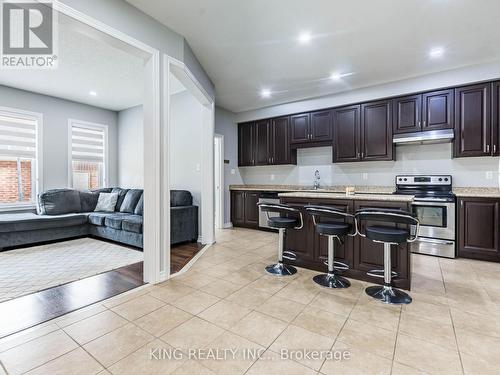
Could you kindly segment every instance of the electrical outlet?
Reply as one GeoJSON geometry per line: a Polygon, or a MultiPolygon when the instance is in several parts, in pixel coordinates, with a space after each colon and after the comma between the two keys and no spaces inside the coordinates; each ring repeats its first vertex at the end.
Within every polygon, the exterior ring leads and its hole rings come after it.
{"type": "Polygon", "coordinates": [[[273,181],[275,180],[275,175],[273,174],[270,175],[270,180],[273,181]]]}
{"type": "Polygon", "coordinates": [[[491,180],[493,179],[493,171],[486,171],[486,179],[491,180]]]}
{"type": "Polygon", "coordinates": [[[368,180],[368,173],[363,173],[362,176],[363,181],[364,180],[368,180]]]}
{"type": "Polygon", "coordinates": [[[233,167],[230,171],[231,175],[235,175],[236,173],[235,169],[233,167]]]}

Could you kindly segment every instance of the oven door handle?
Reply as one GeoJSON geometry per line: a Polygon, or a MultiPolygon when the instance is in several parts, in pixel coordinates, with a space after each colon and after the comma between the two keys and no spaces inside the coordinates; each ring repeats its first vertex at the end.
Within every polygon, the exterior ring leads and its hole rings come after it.
{"type": "Polygon", "coordinates": [[[443,240],[431,239],[419,237],[417,240],[417,241],[434,244],[443,245],[454,245],[454,242],[452,241],[443,240]]]}

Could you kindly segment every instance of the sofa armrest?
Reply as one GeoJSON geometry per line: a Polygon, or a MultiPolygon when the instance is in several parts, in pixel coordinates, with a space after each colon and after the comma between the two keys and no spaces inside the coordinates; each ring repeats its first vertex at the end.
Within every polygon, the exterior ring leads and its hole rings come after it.
{"type": "Polygon", "coordinates": [[[171,244],[173,244],[190,241],[193,242],[197,241],[198,237],[198,206],[179,206],[177,207],[171,207],[171,244]]]}

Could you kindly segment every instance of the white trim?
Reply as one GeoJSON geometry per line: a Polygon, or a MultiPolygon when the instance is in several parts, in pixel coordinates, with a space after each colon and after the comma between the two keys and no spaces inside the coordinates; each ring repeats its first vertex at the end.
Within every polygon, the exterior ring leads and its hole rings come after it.
{"type": "Polygon", "coordinates": [[[38,194],[44,189],[44,177],[43,148],[43,114],[38,112],[28,111],[11,107],[0,106],[0,111],[10,113],[14,116],[25,116],[36,119],[37,123],[36,132],[36,171],[34,181],[35,182],[34,191],[32,188],[32,202],[29,203],[23,202],[11,204],[0,205],[0,210],[7,210],[8,207],[18,207],[21,209],[27,205],[35,205],[36,208],[38,194]]]}
{"type": "Polygon", "coordinates": [[[232,222],[226,222],[228,223],[224,223],[224,229],[228,229],[233,228],[233,226],[232,222]]]}
{"type": "Polygon", "coordinates": [[[16,204],[12,204],[0,205],[0,212],[19,211],[36,210],[37,206],[36,203],[31,203],[27,204],[23,202],[23,203],[16,204]]]}
{"type": "Polygon", "coordinates": [[[58,1],[54,1],[54,9],[97,30],[150,54],[150,58],[145,65],[150,67],[145,69],[150,76],[146,76],[146,94],[144,100],[144,117],[149,121],[145,121],[145,135],[150,133],[152,142],[148,144],[149,136],[144,140],[148,147],[144,147],[144,203],[145,207],[143,232],[144,238],[144,281],[151,283],[159,282],[161,269],[160,258],[161,251],[160,240],[161,233],[168,232],[169,227],[165,228],[160,215],[160,207],[163,202],[159,199],[162,183],[161,142],[159,138],[153,138],[161,132],[161,94],[160,83],[162,78],[160,70],[160,52],[156,49],[69,6],[58,1]]]}
{"type": "Polygon", "coordinates": [[[213,245],[211,244],[207,244],[179,271],[169,276],[171,277],[168,278],[174,278],[179,276],[187,272],[196,262],[199,258],[203,256],[203,254],[213,245]]]}
{"type": "Polygon", "coordinates": [[[72,129],[73,125],[81,125],[86,128],[100,130],[104,130],[104,165],[103,182],[103,186],[99,186],[99,188],[106,187],[110,187],[109,176],[109,141],[108,132],[109,126],[105,124],[101,124],[69,118],[68,121],[68,188],[73,188],[73,183],[72,176],[73,178],[72,155],[72,129]]]}
{"type": "MultiPolygon", "coordinates": [[[[224,202],[225,191],[224,184],[224,174],[225,170],[224,157],[224,147],[225,149],[224,140],[224,135],[219,134],[215,133],[214,138],[218,139],[219,143],[220,157],[221,157],[219,169],[220,169],[220,174],[218,183],[219,187],[219,191],[218,193],[219,199],[219,203],[216,209],[218,213],[218,221],[215,228],[220,229],[224,228],[224,209],[225,211],[224,202]]],[[[218,161],[214,160],[214,163],[218,161]]]]}

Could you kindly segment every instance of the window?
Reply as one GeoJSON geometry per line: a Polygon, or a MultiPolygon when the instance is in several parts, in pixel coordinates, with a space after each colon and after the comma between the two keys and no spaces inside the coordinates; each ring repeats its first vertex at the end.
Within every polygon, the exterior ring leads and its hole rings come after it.
{"type": "Polygon", "coordinates": [[[69,125],[70,143],[70,171],[69,175],[70,181],[70,185],[75,189],[81,190],[101,188],[107,186],[107,126],[74,120],[70,120],[69,125]]]}
{"type": "Polygon", "coordinates": [[[39,176],[41,176],[39,169],[41,165],[41,144],[40,140],[42,121],[42,115],[15,109],[0,107],[0,207],[31,205],[35,204],[37,192],[40,188],[39,176]]]}

